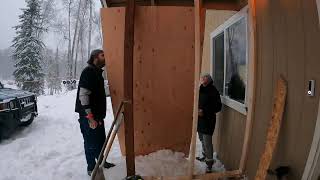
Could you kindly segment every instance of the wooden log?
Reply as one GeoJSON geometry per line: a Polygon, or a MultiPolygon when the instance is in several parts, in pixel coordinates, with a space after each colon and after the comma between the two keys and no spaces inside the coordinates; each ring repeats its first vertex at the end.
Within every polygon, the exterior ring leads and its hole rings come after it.
{"type": "Polygon", "coordinates": [[[264,151],[260,159],[259,165],[255,178],[255,180],[264,180],[266,179],[267,171],[270,165],[275,147],[276,147],[277,142],[284,111],[287,92],[287,83],[284,79],[283,77],[280,77],[277,83],[277,86],[275,95],[271,121],[267,132],[267,137],[264,151]]]}
{"type": "Polygon", "coordinates": [[[135,174],[135,165],[134,142],[134,130],[133,107],[133,64],[134,32],[134,28],[135,6],[135,0],[128,0],[127,3],[125,17],[125,28],[124,51],[124,96],[125,100],[129,101],[129,103],[126,103],[124,107],[124,115],[125,119],[124,123],[125,129],[125,140],[126,158],[127,176],[131,176],[135,174]]]}

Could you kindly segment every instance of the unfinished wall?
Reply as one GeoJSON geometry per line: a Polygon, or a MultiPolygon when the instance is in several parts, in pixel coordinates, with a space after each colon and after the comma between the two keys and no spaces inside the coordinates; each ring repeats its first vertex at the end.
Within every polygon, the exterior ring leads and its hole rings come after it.
{"type": "MultiPolygon", "coordinates": [[[[280,136],[270,169],[282,165],[287,165],[291,167],[292,171],[287,179],[294,180],[301,179],[309,151],[313,136],[319,99],[320,79],[320,63],[319,59],[320,55],[319,47],[320,43],[320,32],[318,24],[318,17],[315,0],[294,0],[286,1],[282,0],[278,1],[274,0],[260,0],[256,2],[257,10],[257,63],[257,87],[256,91],[257,95],[254,120],[253,125],[252,139],[249,150],[249,157],[247,165],[249,179],[253,179],[255,175],[264,146],[268,124],[271,118],[272,104],[272,97],[276,81],[280,74],[284,75],[288,82],[288,93],[283,123],[280,132],[280,136]],[[316,97],[306,97],[308,80],[312,79],[316,80],[316,97]]],[[[271,176],[266,179],[274,179],[271,176]]]]}
{"type": "MultiPolygon", "coordinates": [[[[170,149],[188,154],[191,136],[193,97],[194,65],[194,12],[192,8],[184,7],[140,7],[136,7],[135,28],[134,63],[134,114],[135,148],[136,155],[146,154],[161,149],[170,149]]],[[[113,107],[117,107],[123,95],[123,56],[124,22],[124,8],[108,8],[102,10],[102,19],[104,39],[104,49],[106,53],[107,68],[113,107]]],[[[122,128],[118,135],[122,152],[124,153],[124,129],[122,128]]]]}

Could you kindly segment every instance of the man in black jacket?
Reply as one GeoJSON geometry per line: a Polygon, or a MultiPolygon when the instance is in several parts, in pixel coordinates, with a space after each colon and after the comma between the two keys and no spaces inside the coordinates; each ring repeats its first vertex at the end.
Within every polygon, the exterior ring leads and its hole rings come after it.
{"type": "Polygon", "coordinates": [[[201,84],[199,94],[199,108],[198,123],[198,127],[197,131],[202,145],[202,153],[203,157],[197,157],[197,159],[201,161],[205,161],[207,165],[207,169],[206,172],[211,172],[214,163],[213,156],[213,149],[212,138],[215,127],[216,121],[216,113],[220,111],[222,106],[219,92],[213,84],[213,81],[210,74],[206,74],[201,77],[201,84]]]}
{"type": "MultiPolygon", "coordinates": [[[[103,70],[102,69],[105,65],[105,60],[103,51],[98,49],[92,51],[90,58],[88,62],[88,66],[82,71],[79,82],[77,95],[76,102],[76,106],[75,111],[79,113],[79,121],[81,130],[84,140],[84,146],[87,164],[87,170],[89,177],[93,170],[96,163],[94,159],[98,159],[101,150],[106,139],[104,124],[104,119],[106,115],[106,96],[104,86],[104,79],[102,75],[103,70]]],[[[115,165],[105,161],[104,167],[109,168],[115,165]]]]}

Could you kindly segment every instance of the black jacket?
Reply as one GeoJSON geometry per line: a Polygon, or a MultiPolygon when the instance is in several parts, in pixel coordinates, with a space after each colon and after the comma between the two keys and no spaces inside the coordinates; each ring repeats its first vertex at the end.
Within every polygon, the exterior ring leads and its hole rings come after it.
{"type": "Polygon", "coordinates": [[[219,92],[213,84],[212,82],[206,86],[201,85],[200,87],[199,96],[199,109],[203,109],[203,116],[198,118],[198,129],[197,127],[198,132],[205,134],[212,135],[214,131],[215,127],[216,119],[216,113],[220,111],[222,106],[219,92]]]}
{"type": "Polygon", "coordinates": [[[79,83],[78,88],[75,111],[79,113],[80,116],[86,116],[85,108],[81,105],[81,103],[79,99],[79,93],[80,87],[85,88],[91,91],[91,93],[89,97],[89,107],[90,107],[95,119],[98,120],[102,120],[105,118],[106,114],[106,96],[104,86],[104,79],[102,75],[103,70],[100,69],[93,65],[88,65],[82,72],[81,74],[79,83]]]}

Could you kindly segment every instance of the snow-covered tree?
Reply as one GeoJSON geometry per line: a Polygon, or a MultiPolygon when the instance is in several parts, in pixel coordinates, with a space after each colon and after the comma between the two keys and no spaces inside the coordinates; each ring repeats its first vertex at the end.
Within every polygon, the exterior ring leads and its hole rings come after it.
{"type": "Polygon", "coordinates": [[[12,47],[14,47],[13,58],[15,61],[15,68],[14,75],[17,85],[24,90],[27,90],[39,94],[43,94],[44,84],[44,75],[42,71],[41,62],[43,58],[42,56],[42,52],[44,49],[44,44],[41,39],[41,35],[46,30],[42,26],[42,22],[41,8],[39,0],[26,0],[27,8],[21,10],[24,12],[19,16],[20,24],[14,27],[16,31],[16,37],[14,38],[12,47]]]}

